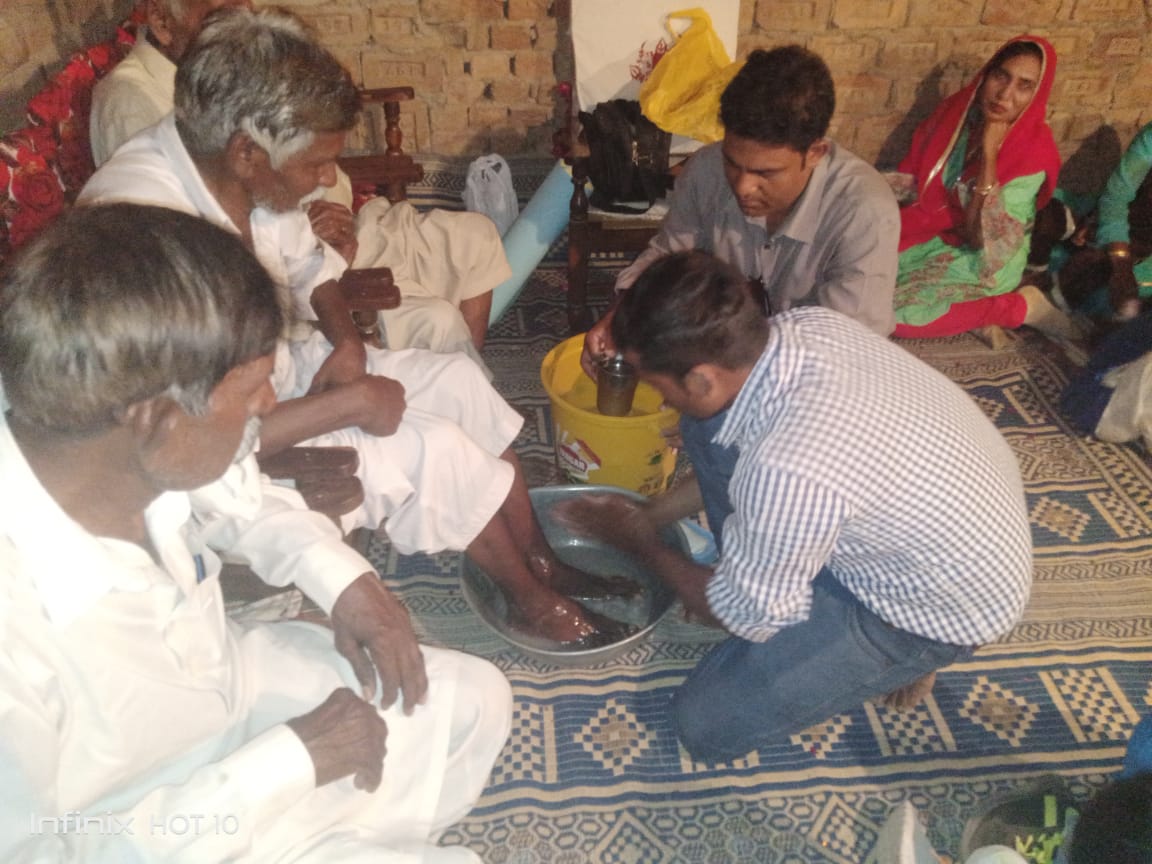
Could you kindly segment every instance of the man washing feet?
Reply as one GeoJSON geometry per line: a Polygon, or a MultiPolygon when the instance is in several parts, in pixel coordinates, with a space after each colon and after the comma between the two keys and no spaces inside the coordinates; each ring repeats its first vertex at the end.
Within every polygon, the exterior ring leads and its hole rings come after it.
{"type": "Polygon", "coordinates": [[[767,319],[742,274],[705,252],[675,253],[652,264],[620,299],[611,325],[614,344],[671,406],[696,419],[728,412],[711,446],[734,447],[740,452],[729,489],[733,510],[723,525],[725,544],[715,568],[696,564],[660,544],[654,527],[657,511],[613,495],[572,501],[561,512],[566,521],[644,560],[672,586],[690,614],[731,633],[692,670],[672,701],[673,726],[694,758],[728,761],[888,693],[897,708],[926,696],[935,672],[1001,636],[1019,620],[1028,597],[1032,570],[1031,539],[1020,477],[1013,453],[998,431],[962,389],[911,355],[841,313],[817,307],[796,308],[767,319]]]}

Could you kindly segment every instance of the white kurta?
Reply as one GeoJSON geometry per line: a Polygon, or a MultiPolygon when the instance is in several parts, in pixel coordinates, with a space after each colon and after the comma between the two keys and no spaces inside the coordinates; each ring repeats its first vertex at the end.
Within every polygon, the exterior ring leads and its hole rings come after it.
{"type": "MultiPolygon", "coordinates": [[[[368,350],[368,372],[396,379],[404,385],[408,408],[395,435],[375,437],[353,426],[302,443],[350,445],[361,454],[359,474],[365,486],[365,505],[345,518],[345,527],[376,527],[385,519],[390,538],[401,553],[464,550],[502,505],[512,484],[513,468],[498,456],[512,444],[524,420],[491,386],[480,367],[461,354],[442,354],[423,350],[385,351],[368,350]]],[[[240,233],[202,181],[178,136],[172,115],[136,136],[93,176],[80,195],[79,204],[125,201],[162,206],[197,215],[235,233],[240,233]]],[[[259,208],[252,212],[250,226],[256,255],[284,291],[298,323],[316,319],[309,300],[314,287],[341,275],[347,264],[331,247],[317,239],[303,212],[275,213],[259,208]]],[[[278,350],[274,384],[281,400],[302,395],[331,349],[323,336],[305,326],[298,337],[278,350]]]]}
{"type": "Polygon", "coordinates": [[[97,167],[108,160],[118,147],[142,129],[155,123],[172,110],[176,66],[146,39],[146,28],[141,28],[137,40],[129,54],[93,87],[89,134],[94,162],[97,167]]]}
{"type": "Polygon", "coordinates": [[[271,571],[288,571],[328,545],[333,553],[325,578],[332,596],[371,565],[341,545],[336,529],[287,490],[277,489],[273,501],[264,500],[252,458],[231,470],[227,481],[194,494],[168,493],[156,500],[145,515],[160,565],[134,543],[91,536],[68,517],[37,482],[4,423],[0,427],[0,703],[0,860],[57,862],[360,861],[417,862],[479,860],[466,851],[431,847],[431,836],[461,818],[475,802],[509,730],[511,703],[507,680],[486,661],[445,650],[424,649],[430,686],[427,702],[406,718],[396,707],[383,712],[389,731],[382,787],[372,795],[355,789],[350,777],[317,789],[308,751],[283,721],[314,709],[338,686],[358,687],[349,666],[334,650],[331,631],[300,623],[260,625],[243,632],[225,617],[219,582],[219,561],[208,545],[223,541],[271,571]]]}
{"type": "MultiPolygon", "coordinates": [[[[358,250],[355,267],[389,267],[404,302],[380,315],[388,345],[394,348],[426,348],[437,352],[473,351],[470,331],[458,310],[462,301],[490,292],[512,275],[498,231],[492,220],[482,214],[439,210],[420,213],[405,201],[394,205],[382,198],[369,202],[357,216],[358,250]]],[[[90,133],[95,164],[101,166],[118,147],[145,128],[158,122],[173,109],[175,64],[147,42],[143,30],[129,55],[94,87],[90,133]]],[[[351,208],[353,196],[349,177],[339,170],[337,186],[325,191],[324,198],[351,208]]]]}

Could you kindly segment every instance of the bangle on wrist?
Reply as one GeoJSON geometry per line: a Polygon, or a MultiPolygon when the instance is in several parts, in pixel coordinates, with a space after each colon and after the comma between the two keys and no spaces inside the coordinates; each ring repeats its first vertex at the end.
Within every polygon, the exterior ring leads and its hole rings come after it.
{"type": "Polygon", "coordinates": [[[974,194],[982,197],[986,197],[994,191],[997,183],[993,182],[981,187],[977,188],[973,190],[974,194]]]}
{"type": "Polygon", "coordinates": [[[1114,248],[1107,249],[1107,254],[1112,257],[1123,259],[1130,258],[1131,254],[1130,250],[1122,247],[1118,247],[1114,248]]]}

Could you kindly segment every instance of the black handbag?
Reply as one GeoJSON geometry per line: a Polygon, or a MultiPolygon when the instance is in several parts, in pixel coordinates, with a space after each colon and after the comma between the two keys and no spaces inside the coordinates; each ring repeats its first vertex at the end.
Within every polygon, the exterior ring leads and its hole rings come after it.
{"type": "Polygon", "coordinates": [[[642,213],[666,193],[668,186],[668,169],[671,134],[660,129],[642,114],[639,103],[633,100],[616,99],[597,104],[592,112],[578,112],[589,149],[589,175],[593,188],[590,200],[593,206],[611,212],[642,213]],[[648,206],[629,206],[635,202],[645,202],[648,206]]]}

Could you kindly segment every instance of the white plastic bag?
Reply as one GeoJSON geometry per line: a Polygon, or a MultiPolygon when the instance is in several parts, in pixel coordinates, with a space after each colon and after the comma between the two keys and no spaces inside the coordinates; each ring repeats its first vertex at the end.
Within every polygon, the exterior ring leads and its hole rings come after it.
{"type": "Polygon", "coordinates": [[[504,158],[496,154],[478,157],[469,165],[463,199],[467,210],[484,214],[493,220],[502,237],[519,215],[519,205],[514,189],[509,166],[504,158]]]}

